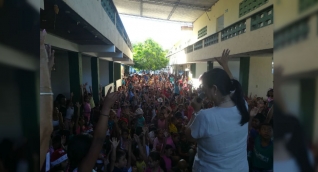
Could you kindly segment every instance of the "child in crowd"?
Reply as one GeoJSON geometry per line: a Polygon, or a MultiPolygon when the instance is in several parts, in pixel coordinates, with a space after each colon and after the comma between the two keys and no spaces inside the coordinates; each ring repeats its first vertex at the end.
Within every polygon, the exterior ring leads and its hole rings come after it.
{"type": "Polygon", "coordinates": [[[252,169],[250,170],[253,172],[272,172],[273,170],[273,144],[271,139],[272,137],[273,130],[271,125],[266,123],[260,125],[260,129],[259,134],[255,137],[255,141],[250,160],[252,169]]]}
{"type": "Polygon", "coordinates": [[[139,108],[135,111],[136,115],[136,134],[139,135],[142,131],[142,127],[144,127],[145,123],[145,119],[143,115],[144,113],[142,109],[140,108],[139,108]]]}
{"type": "MultiPolygon", "coordinates": [[[[65,96],[61,95],[56,103],[59,107],[54,110],[53,121],[55,131],[51,140],[53,149],[47,153],[52,157],[49,166],[50,171],[75,172],[80,168],[85,168],[87,163],[92,163],[86,171],[109,172],[126,172],[130,171],[143,172],[191,172],[196,150],[196,144],[185,136],[185,127],[193,115],[194,110],[191,104],[191,100],[198,96],[201,91],[186,83],[186,76],[180,77],[166,74],[141,76],[135,75],[124,78],[124,83],[110,102],[114,104],[109,105],[109,97],[101,97],[102,89],[99,90],[99,103],[93,103],[91,86],[89,94],[84,87],[88,84],[81,85],[82,92],[81,97],[83,104],[74,103],[72,98],[64,103],[65,96]],[[66,109],[65,119],[59,109],[63,110],[64,105],[66,109]],[[67,137],[61,136],[68,131],[67,137]],[[169,82],[169,78],[173,79],[173,84],[169,82]],[[90,119],[92,110],[94,111],[92,119],[90,119]],[[148,82],[143,77],[147,76],[148,82]],[[97,144],[99,148],[95,149],[97,144]]],[[[272,127],[266,124],[262,124],[267,116],[268,102],[256,96],[248,101],[253,113],[249,124],[248,151],[251,172],[267,172],[272,170],[272,150],[271,135],[272,127]]],[[[213,108],[213,103],[205,98],[202,102],[202,108],[213,108]]]]}

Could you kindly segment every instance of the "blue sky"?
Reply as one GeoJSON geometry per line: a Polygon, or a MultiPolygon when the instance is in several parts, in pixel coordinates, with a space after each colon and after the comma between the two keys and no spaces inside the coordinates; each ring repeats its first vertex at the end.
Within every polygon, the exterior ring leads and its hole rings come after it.
{"type": "Polygon", "coordinates": [[[142,42],[148,38],[151,38],[157,42],[165,49],[169,49],[178,41],[183,37],[185,33],[181,31],[181,26],[188,25],[190,24],[184,23],[172,22],[160,20],[151,19],[138,17],[124,15],[120,15],[121,19],[123,23],[127,33],[132,43],[142,42]]]}

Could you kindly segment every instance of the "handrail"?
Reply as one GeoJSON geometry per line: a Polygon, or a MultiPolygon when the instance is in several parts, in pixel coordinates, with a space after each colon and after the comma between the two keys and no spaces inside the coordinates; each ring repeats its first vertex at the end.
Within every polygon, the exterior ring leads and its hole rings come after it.
{"type": "MultiPolygon", "coordinates": [[[[273,6],[269,6],[262,10],[249,16],[245,17],[238,21],[236,21],[236,22],[217,32],[213,33],[209,35],[206,35],[197,40],[195,43],[188,45],[179,50],[167,54],[167,57],[170,57],[182,51],[185,51],[186,53],[190,53],[194,51],[199,50],[194,48],[194,45],[198,44],[199,46],[200,45],[200,41],[203,41],[203,47],[201,48],[204,48],[213,44],[219,43],[220,42],[225,41],[236,36],[240,35],[245,33],[247,28],[246,27],[246,22],[248,18],[251,18],[256,15],[265,11],[272,10],[273,6]],[[205,42],[207,38],[211,38],[210,39],[208,44],[205,44],[205,42]],[[221,40],[218,39],[218,37],[221,32],[221,40]],[[192,49],[191,47],[192,45],[192,49]]],[[[271,20],[272,23],[269,23],[263,26],[264,27],[269,25],[273,23],[271,20]]],[[[200,46],[197,47],[201,50],[200,46]]],[[[252,26],[252,19],[251,21],[250,20],[252,26]]],[[[249,29],[252,31],[253,31],[253,29],[249,29]]]]}
{"type": "Polygon", "coordinates": [[[132,45],[129,38],[124,26],[121,20],[118,12],[115,5],[114,4],[112,0],[101,0],[101,4],[105,11],[116,27],[118,31],[126,43],[128,47],[129,47],[132,52],[133,50],[132,45]]]}

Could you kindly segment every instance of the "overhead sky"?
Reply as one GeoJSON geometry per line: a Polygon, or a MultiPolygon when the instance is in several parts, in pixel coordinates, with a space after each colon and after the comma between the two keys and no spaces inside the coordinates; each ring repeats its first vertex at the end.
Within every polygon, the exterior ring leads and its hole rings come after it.
{"type": "Polygon", "coordinates": [[[130,40],[133,44],[138,42],[142,42],[146,40],[147,38],[151,38],[157,42],[161,45],[163,49],[169,49],[186,34],[185,31],[181,31],[181,26],[188,26],[192,24],[166,21],[139,17],[124,15],[120,15],[121,19],[123,23],[130,40]]]}

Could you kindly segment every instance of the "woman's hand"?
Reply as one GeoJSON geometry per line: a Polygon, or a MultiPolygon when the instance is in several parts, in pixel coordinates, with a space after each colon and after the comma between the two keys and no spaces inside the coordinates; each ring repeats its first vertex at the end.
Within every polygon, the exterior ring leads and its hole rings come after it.
{"type": "Polygon", "coordinates": [[[116,150],[117,146],[118,148],[119,142],[116,137],[113,137],[112,140],[109,141],[112,143],[113,150],[116,150]]]}
{"type": "Polygon", "coordinates": [[[229,60],[229,56],[230,50],[228,49],[224,49],[224,50],[221,57],[214,58],[216,59],[216,60],[222,67],[227,66],[229,60]]]}
{"type": "Polygon", "coordinates": [[[196,98],[197,100],[197,97],[196,97],[191,101],[191,105],[196,113],[201,110],[202,104],[197,102],[196,98]]]}

